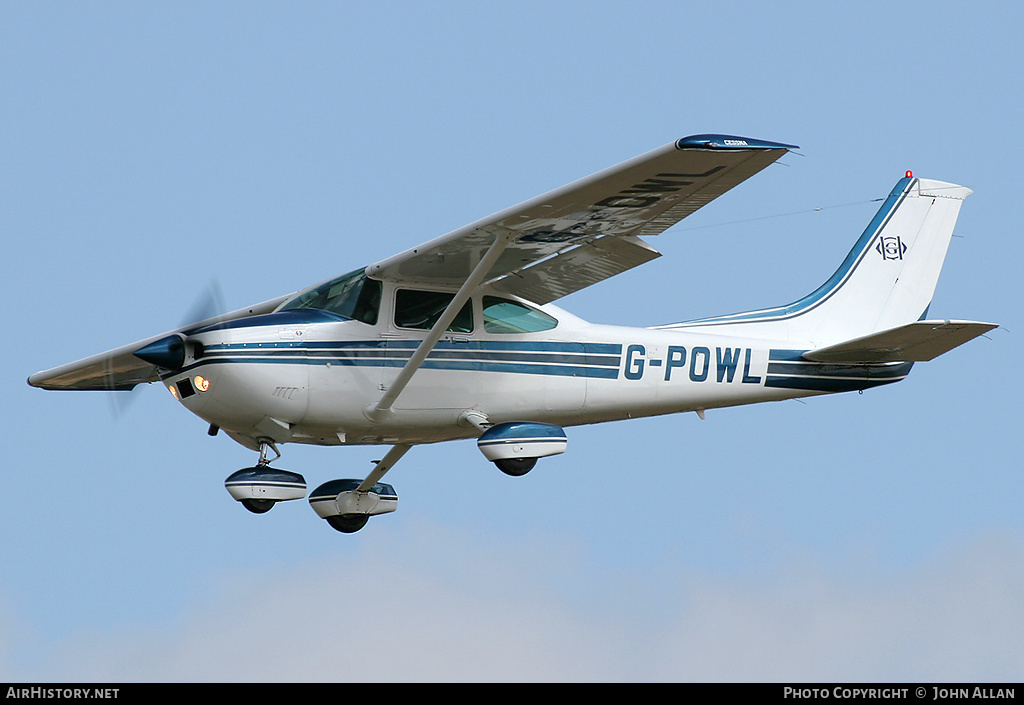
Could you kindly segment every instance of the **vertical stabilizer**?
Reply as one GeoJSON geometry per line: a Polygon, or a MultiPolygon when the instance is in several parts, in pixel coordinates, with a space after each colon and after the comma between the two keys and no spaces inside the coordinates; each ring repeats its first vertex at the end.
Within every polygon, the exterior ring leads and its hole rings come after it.
{"type": "Polygon", "coordinates": [[[965,187],[933,180],[914,178],[909,175],[899,181],[837,271],[816,291],[788,306],[677,324],[684,327],[710,325],[725,326],[729,333],[805,340],[816,345],[828,345],[894,328],[919,320],[930,304],[962,202],[972,192],[965,187]]]}

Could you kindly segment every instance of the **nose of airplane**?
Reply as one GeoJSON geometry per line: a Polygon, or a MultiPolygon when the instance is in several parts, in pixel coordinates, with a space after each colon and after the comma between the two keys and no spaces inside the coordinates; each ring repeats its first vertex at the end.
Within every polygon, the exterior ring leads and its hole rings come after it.
{"type": "Polygon", "coordinates": [[[185,339],[179,334],[174,334],[153,342],[135,351],[134,355],[144,361],[168,370],[179,370],[184,366],[185,356],[185,339]]]}

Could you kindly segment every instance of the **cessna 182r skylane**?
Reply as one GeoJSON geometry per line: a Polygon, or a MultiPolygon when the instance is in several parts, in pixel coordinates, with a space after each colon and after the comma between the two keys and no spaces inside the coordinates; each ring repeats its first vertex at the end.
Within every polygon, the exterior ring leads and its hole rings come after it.
{"type": "Polygon", "coordinates": [[[967,187],[907,176],[900,179],[838,270],[818,290],[787,306],[646,328],[591,324],[551,305],[552,301],[660,256],[643,238],[658,234],[785,155],[792,145],[719,135],[687,137],[469,225],[420,246],[304,290],[193,324],[29,377],[29,385],[56,390],[129,390],[141,383],[162,382],[184,407],[259,455],[259,462],[226,478],[229,494],[257,514],[282,501],[304,498],[307,488],[302,475],[270,467],[285,442],[325,445],[387,444],[392,446],[365,479],[328,481],[309,494],[311,507],[340,532],[358,531],[370,516],[395,511],[398,494],[381,479],[413,445],[475,437],[482,454],[510,476],[528,473],[538,458],[564,452],[568,441],[563,427],[687,411],[703,416],[706,409],[863,389],[904,380],[915,362],[929,360],[995,327],[987,323],[928,319],[927,311],[967,187]]]}

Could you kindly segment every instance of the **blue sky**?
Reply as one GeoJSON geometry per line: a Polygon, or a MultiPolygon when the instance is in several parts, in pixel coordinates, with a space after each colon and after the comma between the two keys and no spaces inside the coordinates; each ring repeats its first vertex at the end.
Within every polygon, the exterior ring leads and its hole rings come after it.
{"type": "MultiPolygon", "coordinates": [[[[1024,531],[1016,358],[1020,321],[1019,163],[1022,150],[1020,3],[606,3],[0,3],[0,224],[4,232],[5,508],[0,514],[0,681],[275,680],[1008,680],[1024,677],[1024,531]],[[387,477],[401,495],[401,508],[350,537],[335,533],[299,502],[257,518],[236,506],[222,480],[256,458],[181,409],[162,388],[147,387],[117,416],[105,394],[43,392],[24,384],[29,374],[176,327],[212,280],[220,284],[228,309],[266,300],[396,253],[513,204],[680,137],[707,131],[795,143],[802,148],[653,241],[665,257],[558,302],[587,321],[649,325],[786,303],[807,294],[831,274],[903,172],[971,186],[930,314],[1002,323],[998,330],[915,370],[900,384],[867,392],[711,412],[571,429],[569,450],[518,480],[499,474],[469,442],[414,448],[387,477]]],[[[380,450],[286,447],[280,464],[315,482],[364,474],[380,450]]]]}

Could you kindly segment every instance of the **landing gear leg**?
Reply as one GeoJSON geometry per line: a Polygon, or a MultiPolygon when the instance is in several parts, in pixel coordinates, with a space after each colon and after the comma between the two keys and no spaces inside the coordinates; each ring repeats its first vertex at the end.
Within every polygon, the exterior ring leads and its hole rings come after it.
{"type": "Polygon", "coordinates": [[[260,442],[260,457],[257,466],[262,468],[268,465],[278,459],[282,456],[274,443],[268,440],[262,439],[260,442]],[[275,453],[275,458],[267,459],[268,451],[271,450],[275,453]]]}
{"type": "MultiPolygon", "coordinates": [[[[273,442],[266,440],[260,440],[260,457],[256,467],[262,469],[267,468],[271,462],[280,458],[281,454],[273,442]],[[270,459],[267,458],[269,450],[273,450],[275,457],[270,459]]],[[[243,507],[249,511],[256,514],[262,514],[267,512],[274,507],[276,501],[271,499],[255,498],[248,498],[239,500],[243,507]]]]}

